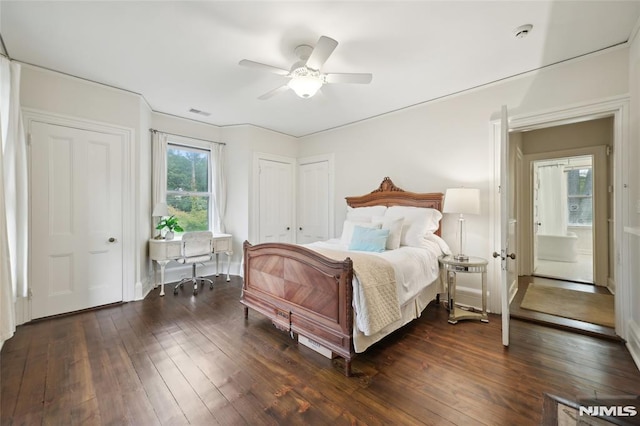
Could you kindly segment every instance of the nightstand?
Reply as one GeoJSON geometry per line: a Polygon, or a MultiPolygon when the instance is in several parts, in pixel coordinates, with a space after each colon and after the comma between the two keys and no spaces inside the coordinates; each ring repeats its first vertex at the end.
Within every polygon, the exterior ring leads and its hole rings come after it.
{"type": "Polygon", "coordinates": [[[477,257],[469,257],[468,260],[457,260],[452,256],[444,256],[439,259],[441,270],[444,276],[443,278],[444,282],[447,287],[447,300],[449,312],[449,317],[448,322],[455,325],[459,320],[474,319],[484,322],[488,322],[488,318],[486,306],[486,301],[487,297],[486,292],[486,277],[488,260],[477,257]],[[478,312],[470,309],[460,307],[455,305],[456,293],[456,277],[457,273],[477,273],[481,274],[482,280],[482,311],[478,312]]]}

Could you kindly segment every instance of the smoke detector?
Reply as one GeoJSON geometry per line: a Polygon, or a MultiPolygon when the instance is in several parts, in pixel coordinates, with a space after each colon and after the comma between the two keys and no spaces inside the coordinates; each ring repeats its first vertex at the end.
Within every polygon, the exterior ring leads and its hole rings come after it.
{"type": "Polygon", "coordinates": [[[533,29],[533,25],[529,24],[525,24],[516,28],[514,31],[514,34],[516,38],[523,38],[527,36],[532,30],[533,29]]]}

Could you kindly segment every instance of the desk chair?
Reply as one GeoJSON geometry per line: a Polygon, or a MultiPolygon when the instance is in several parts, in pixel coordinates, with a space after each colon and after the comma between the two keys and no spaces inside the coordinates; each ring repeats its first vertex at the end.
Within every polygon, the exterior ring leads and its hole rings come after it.
{"type": "Polygon", "coordinates": [[[210,283],[210,289],[213,289],[213,281],[206,278],[197,276],[196,271],[196,264],[212,260],[213,244],[213,234],[209,231],[199,231],[197,232],[188,232],[182,235],[181,258],[176,259],[177,262],[185,264],[192,264],[192,277],[183,279],[174,287],[174,294],[178,294],[178,287],[182,288],[185,282],[193,282],[193,294],[198,295],[198,280],[204,284],[205,281],[210,283]]]}

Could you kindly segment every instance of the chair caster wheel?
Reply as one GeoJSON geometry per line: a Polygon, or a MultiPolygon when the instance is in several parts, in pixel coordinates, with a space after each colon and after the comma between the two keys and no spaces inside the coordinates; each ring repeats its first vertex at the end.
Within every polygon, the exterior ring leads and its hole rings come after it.
{"type": "Polygon", "coordinates": [[[180,288],[184,288],[184,284],[182,282],[180,285],[180,288]]]}
{"type": "Polygon", "coordinates": [[[195,291],[193,292],[194,296],[198,294],[198,291],[195,291]]]}
{"type": "Polygon", "coordinates": [[[178,294],[178,290],[176,289],[174,289],[173,294],[176,295],[178,294]]]}
{"type": "Polygon", "coordinates": [[[210,284],[210,289],[213,289],[213,284],[210,284]]]}

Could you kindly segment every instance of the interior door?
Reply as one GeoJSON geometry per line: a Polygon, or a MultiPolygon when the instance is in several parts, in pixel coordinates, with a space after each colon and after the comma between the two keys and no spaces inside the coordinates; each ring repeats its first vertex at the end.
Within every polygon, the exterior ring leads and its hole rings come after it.
{"type": "Polygon", "coordinates": [[[302,244],[327,240],[329,236],[329,165],[328,161],[320,161],[310,163],[300,164],[298,176],[299,181],[298,190],[298,219],[297,242],[302,244]]]}
{"type": "Polygon", "coordinates": [[[510,231],[509,168],[509,139],[508,116],[507,107],[503,105],[501,111],[501,148],[500,153],[501,157],[500,176],[500,251],[493,254],[494,258],[499,256],[501,263],[501,287],[502,342],[504,346],[509,346],[509,327],[510,313],[509,309],[510,293],[510,277],[512,273],[509,268],[508,262],[511,258],[515,259],[515,253],[510,252],[510,231]]]}
{"type": "Polygon", "coordinates": [[[259,219],[258,223],[259,231],[259,243],[276,242],[293,243],[293,229],[295,225],[293,221],[293,162],[279,161],[261,158],[258,165],[259,169],[259,219]]]}
{"type": "Polygon", "coordinates": [[[31,129],[31,263],[32,319],[89,308],[123,300],[122,209],[123,178],[122,167],[123,142],[120,136],[43,123],[33,122],[31,129]]]}

